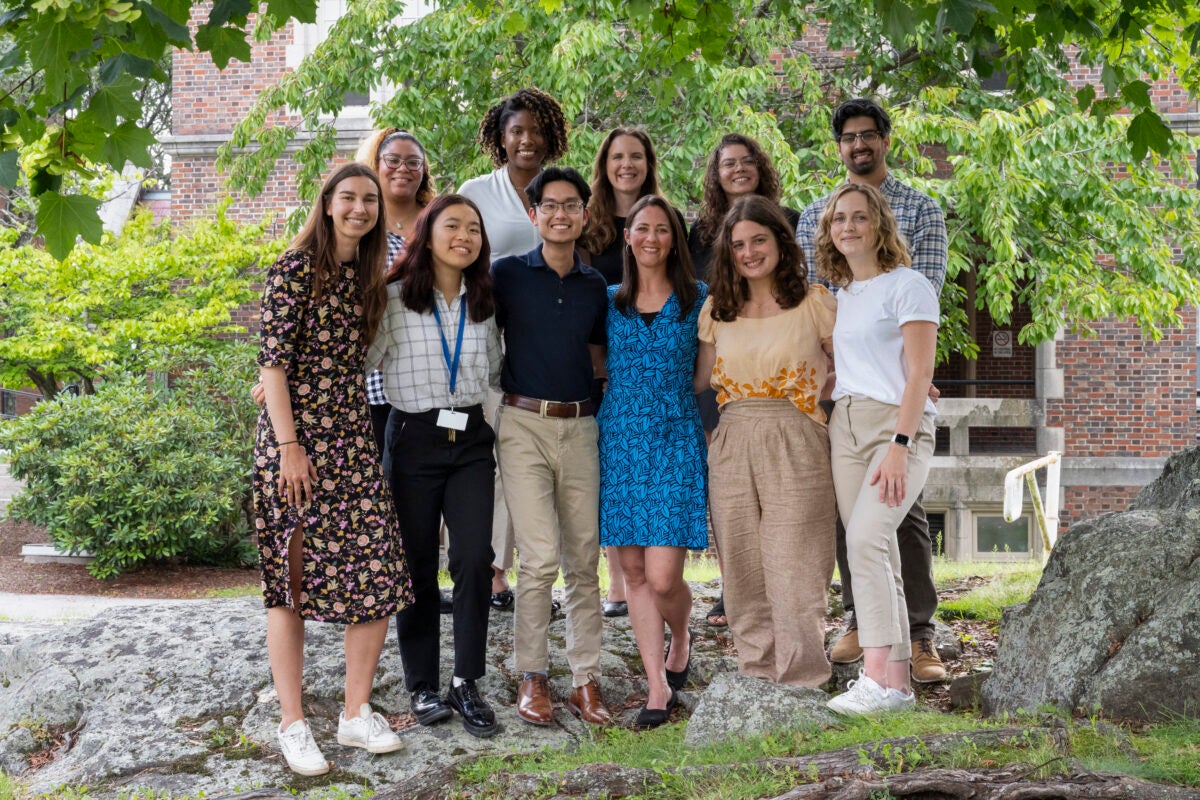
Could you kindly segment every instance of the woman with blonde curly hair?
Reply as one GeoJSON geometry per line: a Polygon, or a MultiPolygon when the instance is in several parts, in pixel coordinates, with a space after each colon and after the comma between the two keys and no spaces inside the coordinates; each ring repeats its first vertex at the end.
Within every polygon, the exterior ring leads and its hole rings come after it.
{"type": "MultiPolygon", "coordinates": [[[[387,234],[387,258],[384,269],[397,263],[406,250],[406,237],[411,236],[417,217],[436,194],[425,150],[415,136],[407,131],[392,126],[372,132],[360,145],[355,160],[374,169],[379,178],[382,189],[384,227],[387,234]]],[[[391,406],[384,394],[382,373],[373,370],[367,377],[366,388],[372,419],[373,434],[379,451],[384,452],[385,432],[391,406]]]]}
{"type": "Polygon", "coordinates": [[[910,256],[886,200],[873,186],[854,182],[833,193],[821,217],[816,237],[817,273],[840,287],[833,340],[836,375],[830,429],[831,459],[838,510],[846,531],[847,553],[855,581],[855,609],[865,666],[847,692],[828,702],[831,709],[848,715],[911,709],[915,703],[909,680],[911,649],[896,530],[924,485],[934,447],[934,406],[929,396],[934,364],[940,309],[936,292],[927,278],[909,268],[910,256]]]}

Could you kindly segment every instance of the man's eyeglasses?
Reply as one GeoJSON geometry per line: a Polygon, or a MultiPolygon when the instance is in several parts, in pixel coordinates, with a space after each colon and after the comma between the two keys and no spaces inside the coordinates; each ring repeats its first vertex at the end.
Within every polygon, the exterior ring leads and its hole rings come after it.
{"type": "Polygon", "coordinates": [[[538,211],[547,215],[552,215],[557,213],[560,209],[570,215],[576,215],[582,212],[585,207],[585,203],[577,200],[562,202],[548,200],[535,204],[538,211]]]}
{"type": "Polygon", "coordinates": [[[421,171],[424,165],[424,159],[417,157],[402,158],[394,155],[384,155],[380,157],[380,161],[392,169],[397,169],[403,165],[408,170],[412,172],[417,172],[421,171]]]}
{"type": "Polygon", "coordinates": [[[874,145],[882,138],[880,132],[875,130],[856,133],[845,133],[835,138],[841,145],[851,145],[855,144],[856,140],[861,139],[864,144],[869,145],[874,145]]]}

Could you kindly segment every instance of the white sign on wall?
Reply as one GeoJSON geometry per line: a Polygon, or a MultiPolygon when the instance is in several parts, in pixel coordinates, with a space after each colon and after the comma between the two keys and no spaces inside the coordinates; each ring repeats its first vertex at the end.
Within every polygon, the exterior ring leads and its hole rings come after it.
{"type": "Polygon", "coordinates": [[[1012,335],[1010,331],[1006,330],[997,330],[992,332],[992,356],[995,358],[1012,358],[1012,335]]]}

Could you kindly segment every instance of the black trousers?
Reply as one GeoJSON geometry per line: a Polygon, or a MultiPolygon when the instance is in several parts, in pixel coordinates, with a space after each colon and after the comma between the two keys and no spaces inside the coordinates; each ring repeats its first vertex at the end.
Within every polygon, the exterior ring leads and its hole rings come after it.
{"type": "Polygon", "coordinates": [[[381,405],[369,405],[372,423],[372,431],[380,458],[383,458],[386,452],[385,448],[386,444],[386,430],[391,411],[393,407],[389,404],[381,405]]]}
{"type": "MultiPolygon", "coordinates": [[[[919,496],[897,530],[898,546],[901,562],[901,574],[907,608],[911,640],[932,639],[934,634],[933,616],[938,602],[932,571],[932,544],[927,517],[923,505],[923,495],[919,496]]],[[[839,517],[836,527],[836,559],[841,579],[843,604],[849,627],[856,628],[858,623],[853,617],[854,604],[851,577],[846,548],[846,532],[839,517]]]]}
{"type": "Polygon", "coordinates": [[[454,676],[473,680],[484,676],[493,554],[491,541],[494,494],[494,432],[485,420],[481,406],[461,410],[468,413],[468,427],[450,439],[448,429],[437,426],[438,410],[411,415],[393,408],[387,428],[390,480],[416,601],[396,616],[396,631],[408,691],[439,690],[440,646],[439,591],[437,581],[440,523],[444,516],[449,534],[448,562],[453,585],[454,676]]]}

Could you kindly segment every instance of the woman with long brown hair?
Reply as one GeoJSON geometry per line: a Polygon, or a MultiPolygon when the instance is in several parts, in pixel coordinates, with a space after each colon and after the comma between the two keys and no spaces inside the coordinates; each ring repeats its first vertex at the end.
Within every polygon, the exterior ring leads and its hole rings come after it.
{"type": "Polygon", "coordinates": [[[399,749],[403,744],[369,702],[373,679],[387,631],[388,618],[412,601],[410,585],[393,506],[384,497],[385,481],[371,433],[363,380],[365,355],[384,311],[383,270],[385,239],[379,208],[382,190],[372,169],[353,162],[335,170],[325,182],[303,229],[267,273],[261,309],[260,379],[265,400],[255,435],[254,505],[267,624],[268,655],[283,717],[277,735],[289,768],[302,775],[323,775],[330,768],[314,740],[300,705],[305,621],[344,623],[346,668],[344,707],[338,725],[338,742],[381,754],[399,749]]]}

